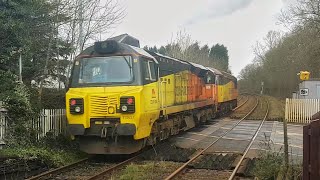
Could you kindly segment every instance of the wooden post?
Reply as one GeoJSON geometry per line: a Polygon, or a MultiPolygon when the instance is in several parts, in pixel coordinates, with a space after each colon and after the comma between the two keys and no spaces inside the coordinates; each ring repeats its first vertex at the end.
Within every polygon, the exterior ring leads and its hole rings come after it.
{"type": "Polygon", "coordinates": [[[284,157],[285,169],[286,173],[287,173],[289,165],[288,149],[288,141],[287,126],[287,121],[284,117],[283,122],[284,138],[284,157]]]}
{"type": "Polygon", "coordinates": [[[320,139],[320,121],[312,121],[310,125],[310,153],[309,151],[310,155],[310,179],[313,180],[319,180],[320,178],[320,149],[319,145],[320,139]]]}
{"type": "Polygon", "coordinates": [[[310,136],[309,132],[310,128],[310,125],[307,125],[303,127],[303,180],[309,180],[310,178],[310,168],[309,170],[310,162],[310,136]]]}

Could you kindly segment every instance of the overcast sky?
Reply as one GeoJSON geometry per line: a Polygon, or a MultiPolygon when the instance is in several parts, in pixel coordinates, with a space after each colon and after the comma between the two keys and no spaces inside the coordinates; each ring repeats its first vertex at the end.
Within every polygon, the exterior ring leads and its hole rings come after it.
{"type": "Polygon", "coordinates": [[[262,39],[270,30],[285,30],[279,25],[277,25],[277,16],[281,9],[286,7],[289,1],[294,0],[120,0],[120,2],[126,9],[127,15],[123,21],[114,31],[114,35],[118,35],[123,33],[127,33],[139,39],[142,47],[145,45],[151,46],[155,45],[158,47],[166,44],[172,40],[178,31],[182,30],[191,35],[192,39],[200,42],[200,45],[209,44],[210,46],[217,43],[222,43],[228,48],[230,57],[229,64],[234,75],[238,75],[241,69],[251,62],[254,57],[252,47],[257,41],[262,39]]]}

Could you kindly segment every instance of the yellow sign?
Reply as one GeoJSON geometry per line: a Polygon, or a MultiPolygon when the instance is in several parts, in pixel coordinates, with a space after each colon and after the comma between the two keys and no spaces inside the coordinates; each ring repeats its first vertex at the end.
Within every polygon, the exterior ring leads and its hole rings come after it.
{"type": "Polygon", "coordinates": [[[310,78],[310,72],[306,71],[300,71],[300,80],[304,81],[305,80],[309,80],[310,78]]]}

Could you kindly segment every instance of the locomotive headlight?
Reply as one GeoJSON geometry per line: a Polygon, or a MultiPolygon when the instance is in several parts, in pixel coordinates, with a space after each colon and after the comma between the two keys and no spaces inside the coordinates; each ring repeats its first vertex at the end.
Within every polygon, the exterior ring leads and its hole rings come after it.
{"type": "Polygon", "coordinates": [[[124,97],[120,97],[120,104],[121,112],[124,113],[134,113],[135,111],[135,97],[133,96],[122,96],[124,97]]]}
{"type": "Polygon", "coordinates": [[[129,108],[125,105],[124,104],[121,108],[122,111],[126,112],[128,109],[129,108]]]}
{"type": "Polygon", "coordinates": [[[73,114],[83,114],[84,112],[84,99],[82,98],[71,98],[69,101],[70,109],[70,113],[73,114]]]}
{"type": "Polygon", "coordinates": [[[75,108],[75,112],[79,113],[81,110],[82,109],[78,106],[76,107],[75,108]]]}

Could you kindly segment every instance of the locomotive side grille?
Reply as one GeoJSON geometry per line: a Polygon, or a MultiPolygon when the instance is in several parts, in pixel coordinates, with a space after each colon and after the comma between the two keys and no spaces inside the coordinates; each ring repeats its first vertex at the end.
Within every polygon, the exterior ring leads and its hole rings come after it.
{"type": "Polygon", "coordinates": [[[103,117],[109,115],[109,109],[107,108],[113,107],[114,109],[114,113],[116,112],[116,108],[118,104],[118,97],[114,96],[91,96],[90,99],[90,116],[93,117],[103,117]]]}

